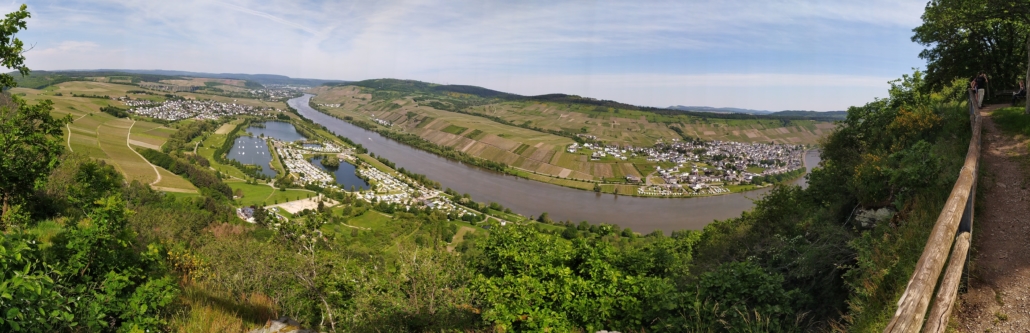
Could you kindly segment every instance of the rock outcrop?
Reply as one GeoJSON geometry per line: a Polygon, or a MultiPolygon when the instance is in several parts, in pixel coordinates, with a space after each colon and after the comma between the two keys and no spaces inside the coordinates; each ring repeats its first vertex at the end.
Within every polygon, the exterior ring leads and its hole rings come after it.
{"type": "Polygon", "coordinates": [[[264,326],[250,331],[249,333],[317,333],[316,331],[307,329],[300,328],[300,324],[294,320],[287,317],[282,317],[276,320],[268,320],[264,326]]]}

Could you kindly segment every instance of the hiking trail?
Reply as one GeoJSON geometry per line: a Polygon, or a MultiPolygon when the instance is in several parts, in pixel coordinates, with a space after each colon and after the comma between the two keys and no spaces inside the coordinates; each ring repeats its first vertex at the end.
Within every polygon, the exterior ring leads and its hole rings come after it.
{"type": "Polygon", "coordinates": [[[997,127],[992,116],[993,111],[1006,105],[992,105],[980,110],[983,121],[983,138],[981,154],[982,171],[979,181],[978,209],[973,223],[973,241],[967,268],[968,280],[967,291],[960,294],[951,322],[962,332],[1030,332],[1030,193],[1028,181],[1027,143],[1030,139],[1021,135],[1014,136],[1002,133],[997,127]]]}

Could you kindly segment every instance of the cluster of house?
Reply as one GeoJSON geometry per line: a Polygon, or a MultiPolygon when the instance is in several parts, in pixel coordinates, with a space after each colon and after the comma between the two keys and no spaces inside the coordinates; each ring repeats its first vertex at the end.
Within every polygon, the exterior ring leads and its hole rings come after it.
{"type": "Polygon", "coordinates": [[[302,94],[299,88],[288,87],[276,88],[271,88],[267,87],[264,89],[257,89],[249,90],[249,93],[253,96],[260,99],[274,101],[288,99],[296,97],[302,94]]]}
{"type": "Polygon", "coordinates": [[[423,204],[428,207],[450,213],[450,212],[455,211],[457,212],[458,216],[462,216],[472,214],[469,210],[462,206],[455,204],[451,200],[444,196],[434,196],[434,197],[422,200],[423,204]]]}
{"type": "Polygon", "coordinates": [[[720,194],[730,192],[721,185],[749,183],[756,177],[786,173],[804,167],[803,158],[806,146],[800,145],[760,143],[748,143],[721,141],[705,141],[688,142],[675,140],[670,143],[659,141],[655,146],[646,148],[630,146],[607,145],[587,143],[582,144],[574,143],[565,149],[570,153],[580,153],[584,150],[591,156],[591,160],[598,160],[609,156],[623,160],[640,156],[650,162],[664,162],[677,164],[670,168],[657,167],[655,173],[642,176],[657,176],[663,180],[665,184],[653,184],[646,179],[631,175],[626,177],[627,183],[646,185],[638,188],[638,194],[661,196],[720,194]]]}
{"type": "Polygon", "coordinates": [[[381,119],[374,117],[372,117],[372,120],[377,123],[383,126],[389,127],[393,124],[389,121],[381,119]]]}
{"type": "Polygon", "coordinates": [[[337,108],[342,107],[343,104],[337,103],[332,104],[324,103],[320,103],[315,105],[322,107],[333,108],[337,108]]]}
{"type": "Polygon", "coordinates": [[[119,97],[116,99],[123,103],[127,106],[131,108],[136,107],[142,107],[156,105],[161,104],[154,101],[143,99],[136,99],[134,100],[127,97],[119,97]]]}
{"type": "Polygon", "coordinates": [[[582,149],[591,150],[591,160],[598,160],[607,156],[611,156],[617,159],[626,160],[628,159],[627,153],[633,156],[637,156],[632,151],[625,148],[613,145],[605,146],[599,144],[585,143],[581,146],[577,143],[574,143],[567,148],[568,153],[575,153],[582,149]]]}
{"type": "Polygon", "coordinates": [[[274,139],[270,139],[276,152],[291,173],[296,173],[300,177],[297,181],[303,184],[314,184],[326,188],[337,188],[334,176],[316,167],[304,158],[304,150],[293,144],[274,139]]]}
{"type": "Polygon", "coordinates": [[[408,192],[408,186],[400,180],[390,175],[375,168],[362,168],[358,170],[359,175],[367,179],[376,183],[375,192],[380,194],[391,193],[408,192]]]}
{"type": "Polygon", "coordinates": [[[190,100],[168,100],[161,104],[156,106],[149,105],[130,108],[130,111],[139,115],[159,119],[173,121],[192,118],[199,119],[215,119],[225,116],[236,116],[250,114],[256,114],[259,110],[251,106],[233,103],[225,103],[207,100],[206,101],[190,100]]]}
{"type": "Polygon", "coordinates": [[[696,196],[722,194],[732,192],[728,189],[718,185],[709,186],[705,184],[696,184],[687,188],[665,184],[666,185],[656,185],[642,186],[637,189],[637,194],[644,196],[696,196]]]}
{"type": "Polygon", "coordinates": [[[321,142],[317,144],[304,144],[303,149],[310,151],[324,153],[339,153],[344,150],[342,148],[330,142],[321,142]]]}
{"type": "MultiPolygon", "coordinates": [[[[255,208],[247,206],[248,207],[241,207],[236,209],[237,216],[241,219],[249,223],[256,223],[254,216],[255,208]]],[[[271,214],[267,214],[268,218],[272,218],[278,221],[283,221],[288,220],[279,213],[279,207],[274,207],[268,208],[258,207],[258,209],[266,209],[271,214]]]]}

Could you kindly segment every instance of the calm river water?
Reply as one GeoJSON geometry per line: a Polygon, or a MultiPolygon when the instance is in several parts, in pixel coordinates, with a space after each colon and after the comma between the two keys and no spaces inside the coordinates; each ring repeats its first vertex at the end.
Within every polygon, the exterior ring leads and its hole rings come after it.
{"type": "MultiPolygon", "coordinates": [[[[638,232],[647,233],[657,230],[668,232],[685,229],[700,229],[713,221],[737,217],[744,211],[753,208],[752,200],[765,194],[769,189],[702,198],[648,198],[601,194],[533,181],[489,171],[448,160],[385,138],[374,132],[363,129],[310,108],[308,103],[313,94],[288,100],[289,105],[307,118],[327,127],[330,131],[360,143],[378,156],[382,156],[412,172],[423,174],[460,193],[469,193],[477,202],[496,202],[518,213],[528,216],[548,212],[550,217],[555,220],[588,221],[592,223],[613,223],[638,232]]],[[[819,152],[811,151],[804,157],[809,168],[819,163],[819,152]]],[[[805,186],[803,178],[793,182],[805,186]]]]}

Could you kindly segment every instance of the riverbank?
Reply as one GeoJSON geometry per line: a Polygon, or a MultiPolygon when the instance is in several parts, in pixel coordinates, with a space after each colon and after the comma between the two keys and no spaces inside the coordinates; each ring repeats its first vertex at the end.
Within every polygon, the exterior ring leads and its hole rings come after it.
{"type": "MultiPolygon", "coordinates": [[[[614,223],[644,234],[659,229],[667,232],[686,229],[700,229],[714,221],[737,217],[754,206],[753,200],[766,194],[772,188],[764,188],[752,191],[707,197],[679,198],[657,198],[607,194],[568,188],[494,172],[452,161],[406,145],[313,109],[308,106],[311,95],[289,100],[290,106],[300,115],[326,128],[328,132],[356,143],[382,157],[409,171],[423,175],[458,193],[467,194],[481,202],[496,202],[519,214],[526,216],[537,216],[546,211],[553,220],[588,221],[592,223],[614,223]]],[[[804,156],[808,165],[818,164],[819,155],[810,152],[804,156]]],[[[789,184],[804,185],[803,177],[789,184]]]]}
{"type": "MultiPolygon", "coordinates": [[[[313,103],[309,97],[307,107],[323,114],[410,146],[456,162],[477,166],[493,172],[498,172],[525,179],[574,189],[599,193],[640,197],[671,198],[690,198],[726,195],[757,190],[769,187],[774,183],[787,183],[803,176],[806,172],[791,171],[775,174],[756,176],[768,180],[757,185],[744,182],[714,182],[695,184],[675,184],[679,180],[674,178],[669,186],[663,180],[653,184],[649,181],[631,183],[628,176],[615,177],[599,180],[580,179],[567,176],[564,172],[560,176],[538,172],[467,154],[464,150],[449,146],[443,146],[414,134],[401,131],[394,131],[391,123],[375,119],[366,122],[351,115],[338,114],[313,103]]],[[[651,168],[642,178],[649,180],[654,172],[651,168]]],[[[679,166],[689,168],[681,163],[679,166]]]]}

